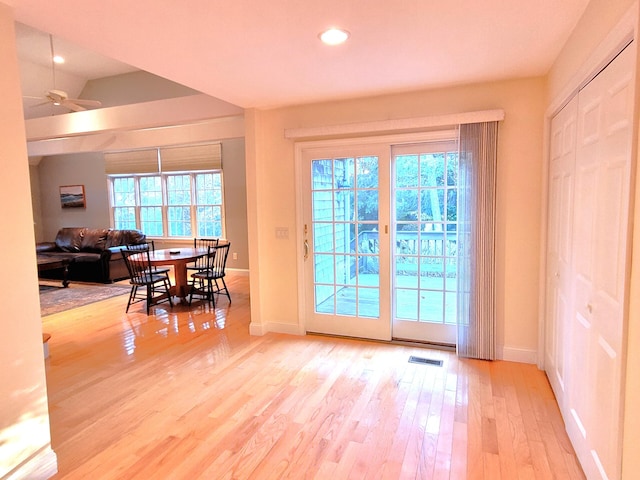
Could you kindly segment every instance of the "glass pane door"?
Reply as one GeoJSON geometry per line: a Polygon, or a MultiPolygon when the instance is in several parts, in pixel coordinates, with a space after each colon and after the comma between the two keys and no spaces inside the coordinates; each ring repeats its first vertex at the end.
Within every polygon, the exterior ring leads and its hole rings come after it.
{"type": "Polygon", "coordinates": [[[387,164],[373,147],[346,153],[344,147],[337,156],[330,151],[305,153],[305,176],[309,184],[305,209],[305,238],[306,246],[305,273],[310,291],[307,295],[307,331],[350,336],[385,339],[390,339],[388,266],[388,234],[382,234],[386,241],[381,241],[380,227],[384,217],[388,218],[388,195],[381,188],[381,180],[388,185],[388,176],[382,175],[381,163],[387,164]],[[380,209],[381,202],[386,202],[387,208],[380,209]]]}
{"type": "Polygon", "coordinates": [[[393,147],[394,191],[393,225],[394,239],[393,268],[393,338],[451,344],[455,344],[455,336],[457,289],[456,263],[457,249],[457,146],[455,142],[437,143],[393,147]]]}

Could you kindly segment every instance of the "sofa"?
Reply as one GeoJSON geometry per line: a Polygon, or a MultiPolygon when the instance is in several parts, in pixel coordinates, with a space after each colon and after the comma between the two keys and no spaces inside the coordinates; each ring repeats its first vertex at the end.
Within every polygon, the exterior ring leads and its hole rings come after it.
{"type": "MultiPolygon", "coordinates": [[[[67,276],[68,280],[91,282],[109,283],[127,278],[129,274],[120,251],[126,245],[146,243],[146,236],[139,230],[98,229],[82,227],[66,227],[59,230],[54,242],[42,242],[36,244],[36,252],[39,257],[47,257],[59,259],[65,259],[69,261],[67,276]]],[[[41,276],[48,278],[59,278],[63,272],[52,270],[41,273],[41,276]]]]}

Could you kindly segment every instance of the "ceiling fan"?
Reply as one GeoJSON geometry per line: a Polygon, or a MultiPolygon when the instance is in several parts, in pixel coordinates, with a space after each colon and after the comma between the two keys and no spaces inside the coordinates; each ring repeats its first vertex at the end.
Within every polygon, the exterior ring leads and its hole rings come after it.
{"type": "Polygon", "coordinates": [[[87,110],[87,108],[98,108],[102,106],[102,102],[95,100],[69,98],[68,94],[64,91],[56,88],[55,54],[54,51],[52,34],[49,35],[50,44],[52,69],[53,87],[52,89],[46,91],[42,97],[24,96],[24,98],[41,99],[43,102],[30,106],[33,108],[49,104],[55,106],[61,106],[75,112],[87,110]]]}
{"type": "Polygon", "coordinates": [[[102,105],[100,101],[94,100],[90,100],[69,98],[67,93],[63,90],[52,89],[47,91],[43,97],[24,97],[27,98],[40,98],[44,100],[43,102],[33,105],[32,107],[36,107],[48,104],[51,104],[55,106],[61,106],[75,112],[87,110],[87,107],[97,108],[102,105]]]}

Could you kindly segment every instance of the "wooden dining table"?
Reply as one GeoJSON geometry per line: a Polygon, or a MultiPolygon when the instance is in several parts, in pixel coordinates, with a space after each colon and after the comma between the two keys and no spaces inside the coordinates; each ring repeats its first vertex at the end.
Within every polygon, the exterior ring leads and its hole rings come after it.
{"type": "Polygon", "coordinates": [[[187,265],[193,262],[198,258],[208,255],[208,248],[179,247],[181,248],[160,249],[149,252],[150,262],[152,266],[174,266],[174,285],[172,285],[170,291],[171,295],[179,297],[182,303],[187,303],[187,298],[189,294],[189,287],[187,273],[187,265]]]}

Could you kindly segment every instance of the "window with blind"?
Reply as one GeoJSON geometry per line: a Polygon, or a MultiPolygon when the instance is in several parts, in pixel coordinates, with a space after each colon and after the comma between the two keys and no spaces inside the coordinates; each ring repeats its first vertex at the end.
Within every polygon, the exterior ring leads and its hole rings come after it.
{"type": "Polygon", "coordinates": [[[224,237],[223,173],[220,144],[201,145],[119,152],[105,154],[105,171],[109,179],[112,226],[117,229],[140,229],[149,237],[179,238],[202,237],[224,237]]]}

